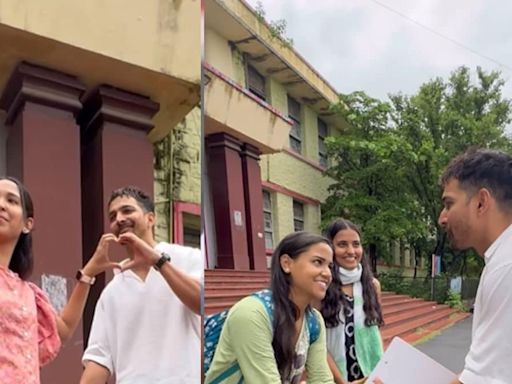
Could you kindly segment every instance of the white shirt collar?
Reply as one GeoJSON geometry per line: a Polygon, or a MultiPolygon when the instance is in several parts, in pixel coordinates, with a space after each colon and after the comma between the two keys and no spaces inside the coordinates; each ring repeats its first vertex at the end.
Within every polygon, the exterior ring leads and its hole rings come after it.
{"type": "Polygon", "coordinates": [[[496,252],[502,243],[507,239],[512,236],[512,224],[505,229],[484,253],[484,256],[486,264],[490,261],[492,257],[496,252]]]}

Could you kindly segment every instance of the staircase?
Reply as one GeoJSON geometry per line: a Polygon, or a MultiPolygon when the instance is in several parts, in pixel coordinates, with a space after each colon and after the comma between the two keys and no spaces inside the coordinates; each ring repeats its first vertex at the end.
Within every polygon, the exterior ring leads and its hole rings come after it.
{"type": "MultiPolygon", "coordinates": [[[[386,347],[394,336],[399,336],[411,344],[415,344],[435,332],[445,328],[467,317],[469,313],[456,312],[447,306],[390,292],[383,292],[381,300],[385,324],[380,330],[386,347]]],[[[268,271],[205,270],[205,315],[221,311],[232,306],[236,302],[255,291],[268,287],[270,278],[268,271]]]]}
{"type": "Polygon", "coordinates": [[[216,270],[207,270],[205,272],[205,316],[217,312],[218,312],[230,307],[238,301],[256,291],[269,287],[270,276],[268,271],[254,271],[216,270]]]}

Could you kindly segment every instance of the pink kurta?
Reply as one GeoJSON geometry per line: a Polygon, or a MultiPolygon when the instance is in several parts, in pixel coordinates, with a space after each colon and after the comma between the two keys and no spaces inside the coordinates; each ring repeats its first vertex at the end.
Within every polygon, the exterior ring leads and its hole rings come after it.
{"type": "Polygon", "coordinates": [[[40,367],[54,359],[58,352],[61,344],[56,325],[56,315],[46,296],[41,289],[32,283],[21,280],[18,275],[0,265],[0,384],[40,384],[40,367]]]}

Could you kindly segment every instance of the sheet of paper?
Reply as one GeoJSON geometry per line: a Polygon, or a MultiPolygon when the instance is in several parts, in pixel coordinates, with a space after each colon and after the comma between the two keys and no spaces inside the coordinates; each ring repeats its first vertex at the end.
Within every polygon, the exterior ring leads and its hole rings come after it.
{"type": "Polygon", "coordinates": [[[398,337],[395,337],[389,346],[367,381],[367,383],[371,383],[374,378],[378,377],[382,380],[384,384],[408,384],[412,383],[417,384],[448,384],[457,377],[455,374],[431,358],[398,337]]]}

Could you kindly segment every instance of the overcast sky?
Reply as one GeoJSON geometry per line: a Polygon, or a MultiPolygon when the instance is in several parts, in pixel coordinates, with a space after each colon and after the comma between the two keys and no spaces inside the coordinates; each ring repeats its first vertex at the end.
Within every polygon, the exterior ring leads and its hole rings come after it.
{"type": "MultiPolygon", "coordinates": [[[[508,80],[503,92],[506,97],[512,99],[512,1],[499,0],[273,0],[261,0],[268,20],[286,19],[287,25],[287,36],[293,39],[295,49],[329,82],[341,93],[363,90],[372,96],[385,99],[389,93],[402,92],[406,94],[415,93],[420,85],[431,78],[439,76],[446,78],[453,70],[462,65],[469,66],[474,73],[477,66],[490,70],[500,70],[504,79],[508,80]]],[[[248,0],[249,5],[256,6],[258,0],[248,0]]]]}

